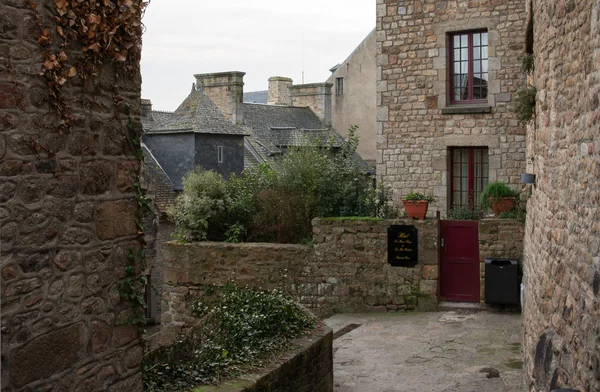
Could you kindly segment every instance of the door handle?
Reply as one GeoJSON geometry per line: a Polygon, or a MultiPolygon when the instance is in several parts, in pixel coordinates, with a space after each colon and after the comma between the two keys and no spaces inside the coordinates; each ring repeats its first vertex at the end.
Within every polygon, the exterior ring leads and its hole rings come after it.
{"type": "Polygon", "coordinates": [[[441,238],[441,246],[443,249],[445,245],[445,241],[444,238],[441,238]]]}

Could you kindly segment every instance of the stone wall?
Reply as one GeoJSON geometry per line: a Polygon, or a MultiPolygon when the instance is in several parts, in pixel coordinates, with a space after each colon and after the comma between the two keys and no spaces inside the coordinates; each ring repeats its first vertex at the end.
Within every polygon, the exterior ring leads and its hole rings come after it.
{"type": "MultiPolygon", "coordinates": [[[[134,192],[134,181],[140,164],[124,138],[126,118],[114,119],[115,85],[124,105],[131,106],[133,124],[139,131],[140,73],[117,79],[118,74],[109,61],[104,63],[99,76],[84,84],[77,76],[66,82],[62,89],[73,115],[72,132],[58,132],[60,118],[50,106],[47,80],[40,75],[42,60],[39,39],[41,31],[26,1],[3,1],[0,5],[0,165],[1,289],[2,391],[80,390],[141,391],[140,365],[142,354],[136,326],[124,323],[131,314],[130,306],[121,301],[115,283],[124,276],[130,247],[138,248],[134,192]]],[[[49,31],[55,42],[62,42],[53,23],[54,0],[34,1],[41,24],[51,27],[49,31]]],[[[82,52],[79,48],[66,51],[67,56],[76,56],[82,52]]]]}
{"type": "Polygon", "coordinates": [[[485,258],[503,258],[516,259],[522,266],[523,260],[523,244],[525,221],[517,219],[484,219],[479,221],[479,230],[478,234],[479,238],[480,276],[480,294],[481,302],[485,303],[485,258]]]}
{"type": "Polygon", "coordinates": [[[297,107],[310,107],[323,123],[327,126],[331,126],[331,117],[332,113],[331,100],[331,88],[333,85],[329,83],[315,83],[311,84],[291,85],[291,98],[292,106],[297,107]]]}
{"type": "Polygon", "coordinates": [[[298,245],[248,243],[244,244],[216,243],[205,242],[188,244],[167,243],[165,250],[164,265],[165,296],[168,303],[163,308],[162,321],[164,327],[181,327],[196,322],[190,317],[189,300],[201,297],[206,285],[221,285],[234,279],[237,283],[265,289],[281,288],[320,317],[342,312],[382,312],[408,310],[418,308],[426,310],[436,305],[439,248],[438,241],[439,221],[341,220],[318,219],[313,221],[315,247],[298,245]],[[418,230],[419,250],[419,263],[413,268],[389,266],[387,259],[387,228],[392,224],[406,224],[416,226],[418,230]]]}
{"type": "Polygon", "coordinates": [[[524,350],[529,390],[547,390],[557,387],[569,387],[584,391],[600,391],[600,138],[600,4],[597,0],[556,1],[533,1],[535,71],[533,82],[537,89],[536,117],[528,129],[528,155],[535,157],[528,170],[537,175],[537,184],[527,205],[528,214],[525,235],[524,279],[526,287],[524,315],[525,336],[524,350]]]}
{"type": "Polygon", "coordinates": [[[332,351],[333,339],[333,334],[331,329],[325,326],[320,326],[311,334],[291,342],[294,349],[275,358],[265,369],[261,369],[261,374],[248,374],[236,379],[228,381],[216,386],[199,387],[194,391],[201,392],[219,392],[225,390],[231,392],[293,391],[329,392],[333,391],[333,355],[332,351]]]}
{"type": "Polygon", "coordinates": [[[521,59],[525,44],[524,35],[526,19],[524,0],[491,1],[401,0],[377,0],[377,172],[383,182],[393,189],[397,201],[405,194],[416,191],[437,195],[440,212],[445,213],[449,206],[450,169],[448,152],[450,147],[487,147],[489,156],[489,181],[501,180],[518,187],[525,167],[525,131],[510,109],[517,88],[525,83],[525,76],[521,70],[521,59]],[[448,81],[448,33],[476,29],[487,29],[489,36],[489,78],[487,103],[472,105],[450,105],[448,81]]]}

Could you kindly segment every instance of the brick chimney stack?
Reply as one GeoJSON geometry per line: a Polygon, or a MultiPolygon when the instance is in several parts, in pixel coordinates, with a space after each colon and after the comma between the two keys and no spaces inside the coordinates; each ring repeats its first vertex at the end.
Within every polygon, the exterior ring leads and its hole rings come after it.
{"type": "Polygon", "coordinates": [[[297,107],[304,107],[309,106],[326,126],[331,126],[332,107],[331,98],[332,93],[331,90],[333,84],[329,83],[315,83],[311,84],[293,85],[291,89],[292,106],[297,107]]]}
{"type": "Polygon", "coordinates": [[[196,88],[204,92],[216,105],[225,116],[235,124],[239,125],[243,124],[243,83],[244,72],[233,71],[230,72],[199,74],[194,75],[196,79],[196,88]]]}
{"type": "Polygon", "coordinates": [[[268,100],[267,105],[292,106],[291,89],[294,80],[289,78],[276,76],[269,78],[268,83],[268,100]]]}

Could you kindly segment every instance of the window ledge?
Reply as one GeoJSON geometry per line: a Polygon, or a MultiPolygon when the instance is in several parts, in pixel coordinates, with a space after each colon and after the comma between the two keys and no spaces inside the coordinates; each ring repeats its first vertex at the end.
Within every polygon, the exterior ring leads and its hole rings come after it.
{"type": "Polygon", "coordinates": [[[491,106],[488,104],[469,104],[465,105],[458,105],[446,107],[441,109],[443,114],[472,114],[487,113],[491,113],[491,106]]]}

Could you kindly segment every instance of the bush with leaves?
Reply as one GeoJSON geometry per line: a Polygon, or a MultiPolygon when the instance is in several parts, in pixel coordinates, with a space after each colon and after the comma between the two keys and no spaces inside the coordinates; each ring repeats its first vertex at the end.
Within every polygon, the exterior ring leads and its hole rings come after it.
{"type": "Polygon", "coordinates": [[[227,285],[215,293],[219,298],[209,305],[196,303],[194,307],[196,316],[202,319],[202,324],[185,335],[180,336],[173,345],[158,349],[145,355],[143,363],[143,372],[144,390],[153,392],[185,390],[199,385],[217,383],[222,379],[236,376],[244,367],[260,365],[262,360],[284,349],[289,341],[306,331],[315,327],[316,321],[304,311],[292,300],[277,290],[269,292],[256,291],[231,285],[227,285]]]}
{"type": "Polygon", "coordinates": [[[221,237],[227,222],[227,209],[230,203],[228,195],[226,182],[219,174],[213,171],[205,171],[197,168],[185,176],[183,180],[183,192],[176,200],[175,205],[167,210],[168,217],[176,224],[175,238],[186,241],[214,239],[221,237]]]}
{"type": "Polygon", "coordinates": [[[356,151],[359,139],[355,135],[356,127],[350,127],[348,141],[339,148],[330,143],[326,146],[299,147],[291,149],[275,163],[276,170],[265,165],[249,170],[238,176],[232,175],[227,183],[216,172],[196,170],[185,177],[183,194],[178,198],[175,206],[168,213],[177,226],[176,237],[182,240],[224,240],[232,242],[251,241],[302,243],[310,241],[312,234],[311,220],[316,217],[357,216],[388,218],[394,215],[391,205],[391,192],[381,186],[374,188],[372,177],[362,170],[356,151]]]}

